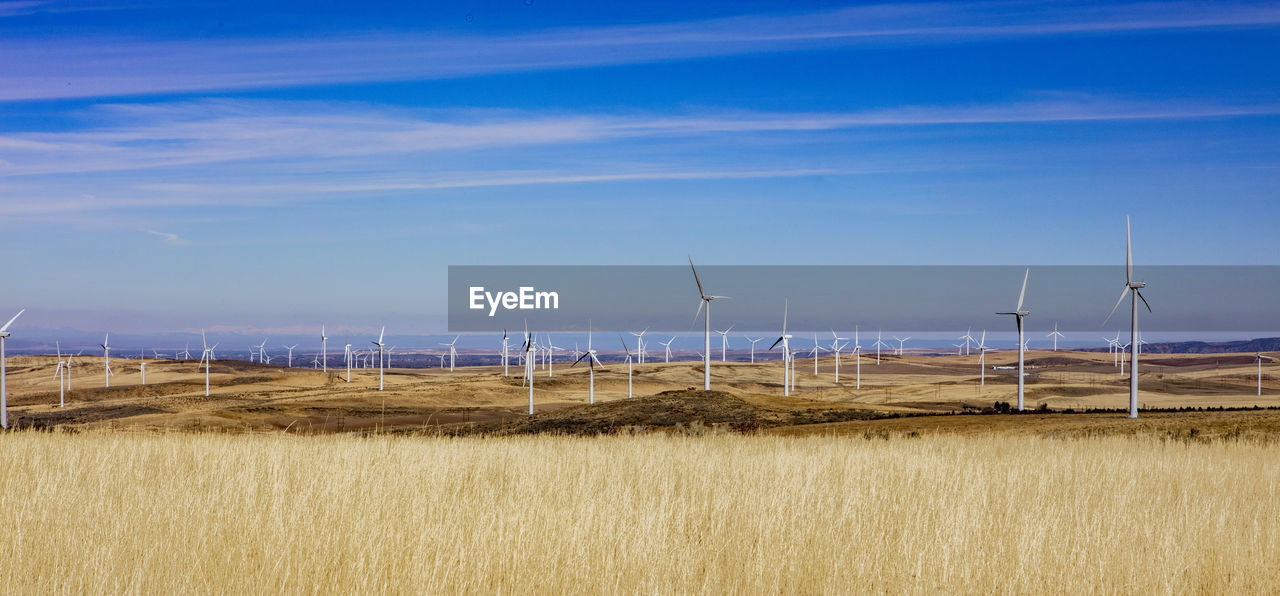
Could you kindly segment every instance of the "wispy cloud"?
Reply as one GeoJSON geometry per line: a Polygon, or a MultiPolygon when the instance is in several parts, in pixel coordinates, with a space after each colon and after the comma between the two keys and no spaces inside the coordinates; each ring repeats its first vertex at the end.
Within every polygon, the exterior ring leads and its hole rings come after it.
{"type": "Polygon", "coordinates": [[[164,244],[172,246],[181,246],[190,245],[191,241],[181,238],[177,233],[168,233],[151,230],[147,230],[147,233],[159,237],[164,244]]]}
{"type": "Polygon", "coordinates": [[[206,164],[262,162],[307,164],[307,169],[332,169],[325,159],[376,156],[469,152],[531,146],[568,146],[636,140],[715,138],[725,135],[798,135],[811,140],[815,133],[866,128],[1138,120],[1169,120],[1256,116],[1280,113],[1280,104],[1231,105],[1218,103],[1138,102],[1112,98],[1077,97],[980,105],[946,106],[908,106],[843,113],[700,112],[670,115],[632,114],[579,116],[504,111],[422,112],[388,110],[368,106],[310,102],[213,101],[154,105],[115,105],[98,108],[90,116],[97,126],[68,132],[37,132],[0,135],[0,177],[138,170],[206,164]]]}
{"type": "MultiPolygon", "coordinates": [[[[661,24],[564,29],[504,36],[443,36],[436,34],[355,34],[317,39],[231,39],[160,41],[74,38],[0,41],[0,101],[282,87],[341,83],[452,78],[507,72],[588,67],[859,44],[922,43],[955,43],[996,38],[1216,27],[1273,26],[1280,24],[1280,5],[1273,3],[1181,2],[1146,2],[1111,4],[990,2],[877,5],[789,15],[759,15],[661,24]]],[[[12,2],[11,10],[25,10],[28,2],[12,2]]]]}

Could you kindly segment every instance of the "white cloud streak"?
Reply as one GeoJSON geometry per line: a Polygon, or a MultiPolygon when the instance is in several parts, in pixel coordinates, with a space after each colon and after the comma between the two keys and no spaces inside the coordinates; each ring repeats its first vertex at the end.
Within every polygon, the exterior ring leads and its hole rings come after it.
{"type": "Polygon", "coordinates": [[[1275,3],[1205,2],[1149,2],[1104,4],[990,2],[876,5],[791,15],[757,15],[663,24],[565,29],[504,36],[451,36],[422,32],[390,35],[352,34],[316,39],[227,39],[160,41],[101,38],[14,40],[0,42],[0,101],[196,92],[388,81],[445,79],[498,73],[602,66],[863,44],[956,43],[1002,38],[1220,27],[1268,27],[1280,24],[1280,6],[1275,3]]]}
{"type": "Polygon", "coordinates": [[[183,246],[190,245],[191,241],[181,238],[177,233],[170,233],[148,230],[146,233],[159,237],[164,244],[172,246],[183,246]]]}

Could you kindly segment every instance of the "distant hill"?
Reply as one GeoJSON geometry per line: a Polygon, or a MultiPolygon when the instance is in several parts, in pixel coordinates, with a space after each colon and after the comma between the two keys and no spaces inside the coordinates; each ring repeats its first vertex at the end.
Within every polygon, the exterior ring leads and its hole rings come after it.
{"type": "MultiPolygon", "coordinates": [[[[1199,341],[1150,343],[1143,346],[1142,353],[1191,353],[1195,354],[1204,353],[1267,352],[1280,351],[1280,338],[1260,338],[1258,339],[1221,342],[1205,342],[1199,341]]],[[[1090,351],[1100,351],[1106,348],[1102,348],[1090,351]]]]}

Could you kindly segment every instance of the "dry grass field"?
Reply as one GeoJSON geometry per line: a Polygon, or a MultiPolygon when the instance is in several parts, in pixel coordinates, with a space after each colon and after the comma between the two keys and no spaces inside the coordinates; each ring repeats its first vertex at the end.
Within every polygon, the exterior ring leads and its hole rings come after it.
{"type": "Polygon", "coordinates": [[[93,432],[0,434],[0,517],[7,532],[0,570],[6,593],[675,593],[702,592],[763,593],[1276,593],[1280,588],[1280,468],[1276,446],[1243,441],[1196,442],[1117,437],[1085,439],[930,436],[903,438],[647,435],[643,436],[466,438],[212,433],[93,432]]]}

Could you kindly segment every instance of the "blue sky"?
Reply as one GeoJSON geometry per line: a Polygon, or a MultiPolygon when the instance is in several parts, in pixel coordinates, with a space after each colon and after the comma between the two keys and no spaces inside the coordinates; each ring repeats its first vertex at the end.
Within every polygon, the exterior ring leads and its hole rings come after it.
{"type": "Polygon", "coordinates": [[[297,329],[323,319],[340,328],[368,329],[386,322],[408,333],[442,330],[447,264],[680,264],[688,253],[709,264],[1120,264],[1124,214],[1132,214],[1139,264],[1275,264],[1280,178],[1280,3],[921,3],[842,5],[825,2],[642,3],[498,2],[386,3],[203,3],[0,0],[0,243],[6,262],[0,311],[29,307],[28,326],[154,330],[206,326],[250,330],[297,329]]]}

